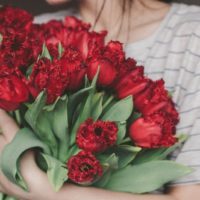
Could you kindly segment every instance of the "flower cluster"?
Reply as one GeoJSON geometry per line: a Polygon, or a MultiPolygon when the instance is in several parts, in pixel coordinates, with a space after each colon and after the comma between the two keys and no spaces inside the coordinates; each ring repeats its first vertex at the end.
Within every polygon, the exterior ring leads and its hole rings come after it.
{"type": "MultiPolygon", "coordinates": [[[[42,132],[42,139],[46,132],[46,126],[51,133],[47,137],[48,145],[55,147],[57,140],[61,141],[60,137],[60,131],[64,126],[70,132],[76,132],[75,138],[70,147],[77,146],[81,151],[75,156],[71,150],[72,155],[67,162],[68,176],[74,182],[80,184],[89,184],[93,182],[103,174],[103,168],[100,162],[97,158],[97,154],[103,153],[108,149],[114,148],[118,141],[118,134],[121,130],[122,145],[128,141],[126,137],[130,137],[133,143],[138,146],[144,148],[153,148],[168,147],[178,142],[175,136],[176,126],[179,121],[179,116],[174,104],[167,90],[165,89],[163,80],[154,81],[145,76],[143,66],[138,66],[135,60],[131,58],[126,58],[122,44],[116,40],[105,44],[105,39],[107,32],[103,31],[98,33],[90,30],[90,24],[85,23],[74,17],[67,17],[62,21],[53,20],[44,24],[34,24],[32,15],[18,8],[4,7],[0,9],[0,107],[8,111],[13,111],[20,108],[23,103],[33,103],[40,93],[45,90],[47,97],[46,103],[51,104],[56,103],[47,111],[56,109],[56,104],[60,97],[64,95],[69,96],[69,103],[75,99],[74,105],[69,108],[69,124],[59,127],[55,125],[54,121],[48,122],[55,116],[59,115],[60,110],[68,109],[68,105],[64,106],[50,117],[42,121],[43,117],[48,115],[47,112],[39,117],[43,110],[37,112],[38,117],[42,122],[38,126],[29,124],[32,129],[37,128],[37,132],[42,132]],[[128,98],[131,105],[124,115],[121,121],[115,115],[119,115],[123,112],[123,108],[117,113],[110,108],[123,100],[128,98]],[[83,104],[87,92],[91,95],[96,92],[102,93],[89,100],[87,106],[83,107],[79,101],[83,96],[83,104]],[[88,114],[93,113],[88,104],[95,102],[92,108],[93,110],[99,112],[95,120],[88,114]],[[114,112],[111,114],[111,120],[103,120],[102,115],[106,115],[107,111],[114,112]],[[86,109],[87,116],[80,119],[74,119],[86,109]],[[136,112],[140,113],[140,117],[136,119],[133,116],[136,112]],[[94,80],[94,77],[98,77],[94,85],[90,84],[94,80]],[[91,86],[89,89],[84,86],[88,84],[91,86]],[[45,125],[39,128],[45,120],[45,125]],[[92,88],[96,91],[88,92],[92,88]],[[95,106],[100,102],[98,109],[95,106]],[[109,100],[115,99],[110,104],[109,100]],[[134,111],[131,110],[134,104],[134,111]],[[70,95],[74,95],[72,99],[70,95]]],[[[65,150],[62,145],[58,150],[53,149],[52,152],[56,155],[65,150]]],[[[38,121],[34,118],[34,123],[38,123],[38,121]]],[[[64,158],[63,154],[59,157],[64,158]]],[[[39,105],[37,109],[41,109],[39,105]]],[[[68,137],[64,137],[64,141],[68,137]]],[[[68,123],[66,118],[65,122],[68,123]]]]}
{"type": "Polygon", "coordinates": [[[92,119],[88,119],[88,120],[81,124],[77,133],[76,141],[79,148],[86,150],[84,151],[97,152],[101,152],[105,150],[115,144],[115,143],[117,139],[117,135],[118,129],[117,125],[113,122],[105,121],[100,121],[100,120],[95,122],[94,123],[92,119]]]}
{"type": "Polygon", "coordinates": [[[94,153],[100,153],[111,147],[115,144],[117,140],[117,136],[118,128],[114,122],[104,121],[99,120],[95,122],[91,119],[87,119],[84,123],[81,124],[77,132],[76,141],[77,146],[83,150],[76,155],[70,158],[67,164],[69,172],[68,175],[70,179],[76,183],[92,183],[97,177],[102,175],[103,170],[101,165],[99,161],[95,157],[94,153]]]}
{"type": "Polygon", "coordinates": [[[102,167],[100,163],[91,152],[80,151],[77,155],[71,157],[68,161],[67,166],[69,170],[69,171],[68,175],[70,179],[76,183],[83,184],[91,184],[95,179],[96,178],[102,175],[103,171],[102,167]]]}

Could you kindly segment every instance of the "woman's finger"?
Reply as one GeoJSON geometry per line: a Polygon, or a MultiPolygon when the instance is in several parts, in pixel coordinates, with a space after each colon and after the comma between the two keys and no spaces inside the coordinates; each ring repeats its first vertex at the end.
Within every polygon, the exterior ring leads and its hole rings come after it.
{"type": "Polygon", "coordinates": [[[5,138],[7,142],[11,142],[14,137],[19,129],[19,128],[15,122],[4,110],[0,109],[0,125],[1,133],[5,138]]]}

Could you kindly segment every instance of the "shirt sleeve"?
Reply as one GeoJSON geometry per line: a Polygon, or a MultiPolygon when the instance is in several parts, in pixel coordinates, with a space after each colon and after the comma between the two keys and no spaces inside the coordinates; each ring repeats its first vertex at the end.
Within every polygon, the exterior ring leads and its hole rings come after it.
{"type": "MultiPolygon", "coordinates": [[[[184,70],[179,78],[181,87],[179,87],[175,97],[177,105],[180,115],[180,122],[177,128],[177,133],[188,134],[189,138],[182,147],[176,152],[172,156],[177,162],[190,167],[194,170],[192,173],[172,183],[172,185],[183,184],[200,184],[200,37],[197,35],[192,38],[188,47],[188,51],[185,58],[186,65],[191,66],[193,65],[192,70],[184,70]]],[[[200,36],[200,30],[199,32],[199,36],[200,36]]]]}

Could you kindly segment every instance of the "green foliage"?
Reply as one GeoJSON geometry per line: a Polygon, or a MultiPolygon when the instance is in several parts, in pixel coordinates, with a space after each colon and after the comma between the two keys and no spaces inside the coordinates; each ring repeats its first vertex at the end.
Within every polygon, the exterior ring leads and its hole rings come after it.
{"type": "Polygon", "coordinates": [[[45,42],[43,45],[41,56],[40,54],[39,59],[43,58],[47,58],[48,59],[51,61],[52,61],[52,58],[47,47],[46,46],[45,42]]]}
{"type": "Polygon", "coordinates": [[[64,49],[61,43],[62,42],[59,42],[58,46],[58,50],[59,58],[58,56],[59,60],[61,58],[64,51],[64,49]]]}
{"type": "Polygon", "coordinates": [[[137,165],[129,165],[126,167],[116,171],[113,173],[105,186],[106,189],[110,189],[110,190],[126,192],[139,193],[145,193],[153,191],[161,187],[165,184],[169,182],[177,179],[181,177],[190,173],[192,171],[189,168],[178,164],[172,161],[151,161],[153,162],[149,162],[137,165]]]}
{"type": "Polygon", "coordinates": [[[41,92],[33,104],[30,105],[25,115],[25,118],[27,122],[31,127],[34,131],[34,132],[44,143],[48,145],[51,150],[52,154],[56,157],[58,156],[58,144],[55,135],[54,135],[52,127],[51,128],[52,113],[47,111],[43,109],[45,107],[46,101],[46,94],[45,92],[41,92]]]}
{"type": "Polygon", "coordinates": [[[48,155],[42,154],[42,156],[45,160],[47,165],[47,175],[50,182],[53,188],[56,192],[60,190],[60,189],[67,180],[68,179],[67,175],[68,171],[66,168],[65,164],[64,164],[58,160],[54,158],[53,157],[48,155]]]}
{"type": "Polygon", "coordinates": [[[4,35],[0,34],[0,44],[3,40],[3,36],[4,35]]]}
{"type": "Polygon", "coordinates": [[[126,98],[121,100],[116,103],[111,107],[110,108],[101,118],[102,120],[106,120],[118,122],[122,122],[127,120],[130,116],[133,110],[133,104],[132,97],[130,96],[126,98]]]}

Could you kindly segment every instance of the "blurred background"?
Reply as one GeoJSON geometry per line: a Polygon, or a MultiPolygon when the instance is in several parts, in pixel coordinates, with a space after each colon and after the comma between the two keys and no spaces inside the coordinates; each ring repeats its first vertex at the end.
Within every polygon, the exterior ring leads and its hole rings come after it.
{"type": "MultiPolygon", "coordinates": [[[[66,9],[68,5],[55,6],[51,6],[46,3],[45,0],[0,0],[0,5],[4,5],[7,4],[23,8],[27,10],[33,14],[35,15],[40,14],[46,12],[54,12],[58,10],[62,10],[66,9]]],[[[176,0],[173,2],[181,2],[189,4],[195,4],[200,5],[200,0],[176,0]]]]}

